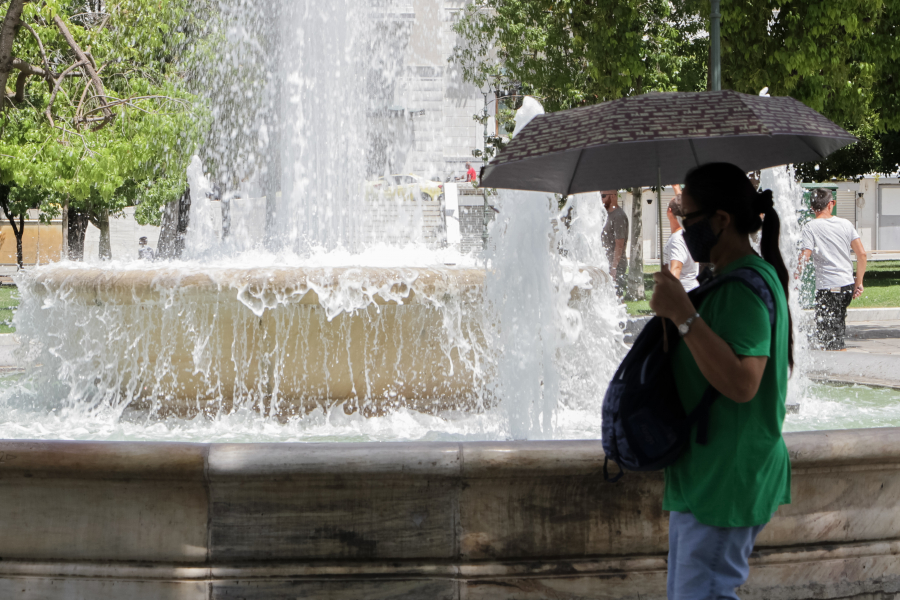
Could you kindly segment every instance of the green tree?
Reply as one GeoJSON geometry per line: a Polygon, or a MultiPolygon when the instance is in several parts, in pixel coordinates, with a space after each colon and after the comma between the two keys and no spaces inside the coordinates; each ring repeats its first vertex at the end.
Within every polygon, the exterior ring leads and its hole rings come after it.
{"type": "Polygon", "coordinates": [[[9,0],[0,31],[0,83],[4,83],[3,108],[0,112],[0,184],[44,195],[39,203],[46,214],[82,212],[101,229],[101,256],[109,258],[109,219],[130,203],[141,202],[140,220],[159,223],[159,206],[184,191],[184,167],[197,142],[199,128],[191,96],[184,91],[182,66],[189,49],[188,33],[194,19],[186,1],[159,2],[155,0],[94,0],[83,2],[9,0]],[[15,76],[14,91],[6,91],[11,77],[15,76]]]}
{"type": "Polygon", "coordinates": [[[806,181],[819,181],[833,177],[856,178],[868,172],[894,173],[898,167],[898,156],[891,150],[900,131],[900,113],[896,110],[900,97],[895,67],[900,61],[900,0],[771,0],[760,2],[756,0],[726,0],[722,5],[722,67],[723,87],[751,94],[767,86],[770,94],[794,97],[843,126],[859,138],[861,143],[840,150],[821,162],[798,165],[798,174],[806,181]]]}

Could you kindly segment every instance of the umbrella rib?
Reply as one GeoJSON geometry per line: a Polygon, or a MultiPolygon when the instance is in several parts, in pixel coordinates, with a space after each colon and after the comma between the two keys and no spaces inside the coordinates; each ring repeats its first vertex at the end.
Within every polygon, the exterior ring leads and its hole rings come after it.
{"type": "Polygon", "coordinates": [[[814,148],[806,141],[804,136],[799,136],[798,134],[797,138],[818,156],[823,159],[826,158],[819,151],[814,148]]]}
{"type": "Polygon", "coordinates": [[[574,178],[584,154],[584,147],[579,152],[579,156],[576,162],[573,170],[569,177],[569,181],[565,195],[567,196],[571,194],[572,185],[574,181],[574,178]]]}
{"type": "Polygon", "coordinates": [[[700,166],[700,162],[697,153],[694,143],[693,139],[689,139],[689,142],[696,165],[698,167],[700,166]]]}

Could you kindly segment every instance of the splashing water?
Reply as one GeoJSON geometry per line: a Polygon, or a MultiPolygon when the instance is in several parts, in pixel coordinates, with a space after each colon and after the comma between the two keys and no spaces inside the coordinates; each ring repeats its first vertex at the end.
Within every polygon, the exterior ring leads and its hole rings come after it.
{"type": "Polygon", "coordinates": [[[793,166],[767,169],[761,172],[760,182],[762,189],[772,189],[775,208],[781,221],[781,230],[779,242],[780,251],[792,283],[790,291],[789,304],[794,329],[793,334],[795,368],[788,385],[788,404],[798,404],[808,399],[811,382],[807,374],[813,367],[812,355],[809,351],[808,332],[814,324],[803,309],[801,301],[800,280],[792,277],[799,258],[802,233],[799,218],[804,208],[802,201],[803,188],[797,183],[793,166]]]}
{"type": "MultiPolygon", "coordinates": [[[[0,403],[0,437],[212,441],[315,441],[599,438],[601,395],[626,349],[621,338],[626,309],[616,301],[600,239],[606,213],[595,193],[569,199],[560,211],[557,198],[540,193],[502,192],[486,255],[465,257],[441,245],[443,187],[425,177],[398,179],[400,173],[440,174],[442,166],[415,156],[417,144],[435,133],[412,119],[418,96],[405,60],[414,33],[441,45],[441,31],[422,31],[400,18],[410,3],[397,0],[274,1],[218,0],[211,30],[210,62],[197,75],[213,120],[207,143],[188,169],[192,200],[185,259],[166,263],[124,262],[51,264],[18,276],[21,302],[15,321],[27,374],[7,382],[0,403]]],[[[781,243],[788,265],[796,260],[798,192],[790,172],[774,170],[763,177],[774,191],[784,226],[781,243]]],[[[518,130],[542,108],[529,98],[518,117],[518,130]]],[[[791,397],[806,397],[809,380],[792,378],[791,397]]],[[[805,366],[805,336],[797,335],[799,372],[805,366]]],[[[796,324],[802,321],[798,303],[791,301],[796,324]]]]}
{"type": "Polygon", "coordinates": [[[204,199],[212,187],[195,159],[189,170],[193,214],[186,247],[198,260],[154,264],[144,263],[91,265],[64,263],[46,267],[20,279],[23,302],[15,321],[32,371],[4,405],[12,437],[21,433],[15,424],[32,409],[30,435],[119,439],[509,439],[596,436],[602,391],[625,348],[620,329],[626,315],[613,296],[599,239],[606,215],[596,194],[570,200],[559,214],[556,198],[544,194],[502,193],[483,289],[478,281],[477,259],[423,246],[372,246],[362,255],[346,249],[307,252],[246,250],[226,259],[217,259],[215,213],[204,199]]]}

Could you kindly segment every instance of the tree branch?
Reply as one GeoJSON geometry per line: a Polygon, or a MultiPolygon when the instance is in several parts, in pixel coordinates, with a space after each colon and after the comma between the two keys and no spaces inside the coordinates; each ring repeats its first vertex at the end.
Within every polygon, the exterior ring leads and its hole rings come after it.
{"type": "Polygon", "coordinates": [[[81,66],[85,63],[79,61],[67,68],[59,77],[55,82],[47,107],[45,111],[45,115],[48,119],[51,125],[55,127],[55,123],[52,116],[52,108],[61,85],[68,73],[81,66]]]}
{"type": "MultiPolygon", "coordinates": [[[[106,104],[107,107],[113,107],[119,105],[128,105],[145,112],[151,112],[133,104],[133,101],[145,99],[163,99],[186,105],[189,105],[189,103],[181,99],[169,96],[161,95],[149,95],[147,96],[141,96],[122,99],[116,99],[112,102],[106,104]]],[[[96,108],[84,113],[83,121],[90,121],[85,117],[100,110],[101,108],[96,108]]],[[[105,98],[113,98],[108,96],[105,98]]]]}
{"type": "Polygon", "coordinates": [[[3,185],[0,188],[0,206],[10,224],[17,239],[20,237],[20,229],[17,228],[15,221],[15,217],[10,214],[9,199],[11,191],[11,186],[3,185]]]}
{"type": "Polygon", "coordinates": [[[5,16],[0,27],[0,100],[6,108],[6,85],[10,74],[13,68],[13,58],[12,53],[14,41],[21,23],[21,15],[25,4],[25,0],[11,0],[5,16]]]}
{"type": "MultiPolygon", "coordinates": [[[[45,69],[51,78],[55,80],[56,76],[53,72],[46,54],[42,41],[36,32],[28,23],[22,22],[22,25],[30,32],[37,42],[42,59],[43,64],[45,69]]],[[[51,87],[54,82],[51,81],[51,87]]]]}
{"type": "Polygon", "coordinates": [[[29,75],[34,75],[40,77],[45,78],[49,75],[45,70],[30,64],[15,57],[12,61],[12,67],[24,74],[29,75]]]}
{"type": "Polygon", "coordinates": [[[29,74],[25,72],[20,72],[18,76],[16,81],[16,85],[15,94],[13,98],[13,103],[17,105],[24,100],[25,92],[26,85],[29,74]]]}
{"type": "MultiPolygon", "coordinates": [[[[64,22],[58,15],[54,15],[53,19],[65,39],[79,60],[84,66],[96,91],[99,96],[105,96],[105,90],[101,81],[89,58],[77,43],[64,22]]],[[[114,113],[105,106],[101,106],[106,121],[112,121],[115,117],[114,113]]],[[[101,103],[105,103],[101,97],[101,103]]]]}
{"type": "Polygon", "coordinates": [[[68,130],[63,127],[57,125],[53,125],[53,127],[62,131],[69,134],[74,135],[78,137],[82,140],[85,152],[91,156],[96,156],[96,152],[90,149],[86,139],[83,135],[73,131],[68,130]]]}

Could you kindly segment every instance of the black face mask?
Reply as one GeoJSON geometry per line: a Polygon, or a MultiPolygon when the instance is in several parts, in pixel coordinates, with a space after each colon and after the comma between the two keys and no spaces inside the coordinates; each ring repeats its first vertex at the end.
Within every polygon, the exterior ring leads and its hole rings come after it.
{"type": "Polygon", "coordinates": [[[712,231],[708,217],[703,219],[689,226],[684,226],[684,240],[691,256],[696,263],[706,263],[711,262],[710,256],[712,248],[717,244],[721,233],[717,234],[712,231]]]}

